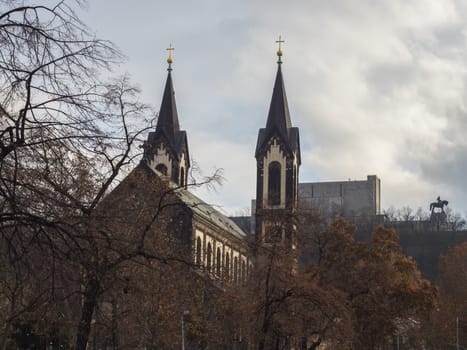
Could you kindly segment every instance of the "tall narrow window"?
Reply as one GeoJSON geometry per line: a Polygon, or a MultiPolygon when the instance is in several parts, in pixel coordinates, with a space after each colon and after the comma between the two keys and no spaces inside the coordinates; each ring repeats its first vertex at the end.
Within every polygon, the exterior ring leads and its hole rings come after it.
{"type": "Polygon", "coordinates": [[[219,247],[217,248],[216,259],[216,272],[217,276],[220,276],[221,270],[221,251],[219,247]]]}
{"type": "Polygon", "coordinates": [[[161,163],[160,163],[156,166],[156,170],[160,172],[164,175],[167,176],[167,170],[168,170],[166,165],[161,163]]]}
{"type": "Polygon", "coordinates": [[[225,279],[228,280],[229,280],[230,276],[230,257],[229,253],[226,253],[225,260],[225,279]]]}
{"type": "Polygon", "coordinates": [[[180,172],[180,186],[183,187],[186,185],[185,182],[185,172],[184,167],[181,167],[180,172]]]}
{"type": "Polygon", "coordinates": [[[275,161],[269,164],[268,171],[268,199],[269,205],[281,205],[281,166],[279,162],[275,161]]]}
{"type": "Polygon", "coordinates": [[[212,250],[211,243],[208,243],[207,250],[207,254],[206,265],[207,271],[211,271],[212,261],[212,250]]]}
{"type": "Polygon", "coordinates": [[[241,282],[245,282],[246,280],[246,265],[244,260],[242,260],[241,267],[241,282]]]}
{"type": "Polygon", "coordinates": [[[197,238],[196,247],[196,257],[195,261],[196,265],[200,266],[201,264],[201,249],[202,251],[201,241],[200,237],[197,238]]]}
{"type": "Polygon", "coordinates": [[[174,165],[172,168],[172,176],[171,178],[173,182],[178,183],[179,179],[179,169],[178,167],[174,165]]]}
{"type": "Polygon", "coordinates": [[[234,259],[233,276],[233,280],[236,285],[238,282],[238,257],[235,257],[234,259]]]}

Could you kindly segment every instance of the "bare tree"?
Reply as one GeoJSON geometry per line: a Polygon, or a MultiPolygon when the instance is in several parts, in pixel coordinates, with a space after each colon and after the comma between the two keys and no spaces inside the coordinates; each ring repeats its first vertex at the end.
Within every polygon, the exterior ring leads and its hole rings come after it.
{"type": "Polygon", "coordinates": [[[27,4],[14,1],[0,0],[0,236],[5,276],[2,290],[7,302],[4,326],[1,336],[3,346],[13,323],[45,305],[59,305],[59,300],[69,300],[66,294],[78,291],[65,289],[61,277],[70,273],[81,288],[78,304],[83,300],[82,314],[77,333],[77,349],[85,349],[95,301],[88,298],[96,284],[95,274],[89,273],[95,266],[96,243],[91,219],[103,198],[112,189],[139,152],[135,146],[141,134],[154,116],[151,110],[138,100],[138,89],[131,86],[127,77],[106,81],[101,78],[102,72],[121,60],[122,56],[111,43],[94,38],[74,10],[81,4],[77,2],[58,1],[52,6],[27,4]]]}
{"type": "Polygon", "coordinates": [[[111,65],[121,59],[121,55],[110,42],[95,39],[78,17],[72,7],[80,2],[59,1],[53,6],[19,4],[15,1],[1,0],[3,10],[0,14],[0,103],[1,126],[0,139],[0,161],[20,148],[72,138],[75,146],[82,146],[91,148],[105,135],[99,122],[106,122],[109,117],[101,107],[106,102],[103,98],[102,82],[99,77],[101,69],[109,69],[111,65]],[[42,138],[37,139],[40,131],[42,138]]]}
{"type": "Polygon", "coordinates": [[[454,231],[457,231],[465,229],[467,227],[467,223],[466,218],[462,216],[462,214],[458,212],[454,212],[450,207],[447,207],[445,211],[446,213],[446,219],[449,225],[449,228],[454,231]]]}

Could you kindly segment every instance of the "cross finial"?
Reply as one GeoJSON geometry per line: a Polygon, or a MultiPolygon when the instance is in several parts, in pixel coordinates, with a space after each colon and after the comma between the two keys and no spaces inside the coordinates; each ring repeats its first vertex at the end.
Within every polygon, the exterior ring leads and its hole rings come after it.
{"type": "Polygon", "coordinates": [[[275,43],[278,43],[278,52],[277,50],[278,62],[279,64],[282,63],[281,59],[282,55],[281,44],[285,42],[284,41],[281,36],[282,35],[279,35],[279,39],[275,41],[277,42],[275,43]]]}
{"type": "Polygon", "coordinates": [[[169,63],[168,71],[170,72],[172,70],[171,65],[173,62],[172,51],[176,50],[175,49],[174,46],[173,48],[171,43],[168,48],[165,50],[169,51],[169,56],[167,60],[168,65],[169,63]]]}

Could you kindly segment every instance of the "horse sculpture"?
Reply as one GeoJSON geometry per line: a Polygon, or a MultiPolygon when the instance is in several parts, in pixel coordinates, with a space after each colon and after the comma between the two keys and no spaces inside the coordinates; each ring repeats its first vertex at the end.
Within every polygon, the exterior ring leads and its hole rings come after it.
{"type": "Polygon", "coordinates": [[[444,213],[444,206],[446,206],[448,205],[448,201],[446,200],[441,200],[439,196],[437,198],[437,202],[434,202],[430,203],[430,210],[432,213],[435,208],[440,208],[442,213],[444,213]]]}

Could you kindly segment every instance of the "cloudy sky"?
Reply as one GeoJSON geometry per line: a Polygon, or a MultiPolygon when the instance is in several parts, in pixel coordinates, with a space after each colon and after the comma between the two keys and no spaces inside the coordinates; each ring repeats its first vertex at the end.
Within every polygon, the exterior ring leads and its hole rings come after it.
{"type": "Polygon", "coordinates": [[[175,47],[173,76],[181,125],[188,133],[191,156],[207,174],[215,168],[223,168],[226,182],[217,192],[202,192],[202,197],[211,203],[221,205],[227,213],[235,214],[248,208],[255,193],[255,165],[254,152],[258,129],[265,126],[276,69],[276,41],[279,34],[284,38],[283,72],[293,124],[300,128],[302,152],[301,182],[365,179],[368,174],[377,174],[382,179],[382,207],[427,207],[438,195],[450,201],[451,209],[465,214],[467,210],[467,136],[467,2],[450,0],[308,0],[304,1],[248,0],[225,1],[217,0],[180,1],[138,0],[91,0],[83,17],[97,36],[113,41],[129,59],[118,74],[128,72],[142,90],[144,100],[159,108],[166,76],[167,47],[171,42],[175,47]]]}

